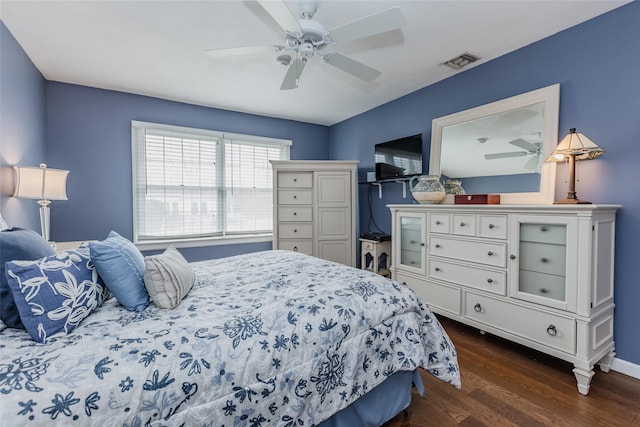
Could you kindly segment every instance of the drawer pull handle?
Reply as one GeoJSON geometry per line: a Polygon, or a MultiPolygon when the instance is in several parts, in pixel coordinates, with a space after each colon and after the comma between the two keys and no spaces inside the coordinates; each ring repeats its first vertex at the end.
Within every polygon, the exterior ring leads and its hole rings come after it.
{"type": "Polygon", "coordinates": [[[296,216],[297,216],[297,212],[293,212],[293,215],[296,216]]]}
{"type": "Polygon", "coordinates": [[[510,254],[510,259],[514,260],[515,258],[516,260],[516,256],[512,254],[511,256],[510,254]]]}
{"type": "Polygon", "coordinates": [[[297,195],[294,195],[293,198],[296,199],[297,199],[297,195]]]}
{"type": "Polygon", "coordinates": [[[437,225],[441,225],[441,221],[438,220],[434,223],[437,225]]]}
{"type": "Polygon", "coordinates": [[[550,324],[546,330],[549,335],[553,336],[557,336],[557,331],[556,327],[552,324],[551,325],[550,324]]]}
{"type": "Polygon", "coordinates": [[[474,307],[474,310],[479,313],[480,312],[482,311],[482,307],[480,303],[476,303],[474,307]]]}
{"type": "Polygon", "coordinates": [[[292,250],[297,252],[298,251],[298,247],[296,246],[295,246],[292,248],[294,249],[292,250]]]}
{"type": "Polygon", "coordinates": [[[440,248],[441,247],[438,243],[437,245],[436,243],[435,248],[440,248]]]}
{"type": "Polygon", "coordinates": [[[463,227],[466,225],[464,222],[460,222],[460,226],[463,227]]]}
{"type": "Polygon", "coordinates": [[[493,283],[493,281],[490,277],[489,279],[487,279],[488,284],[489,283],[493,283]]]}
{"type": "Polygon", "coordinates": [[[490,224],[489,223],[488,228],[491,229],[495,228],[494,224],[490,224]]]}
{"type": "Polygon", "coordinates": [[[541,258],[541,262],[543,263],[547,263],[549,260],[546,258],[541,258]]]}
{"type": "Polygon", "coordinates": [[[549,291],[545,288],[540,288],[539,290],[541,294],[547,294],[549,291]]]}
{"type": "Polygon", "coordinates": [[[294,177],[293,182],[297,182],[297,178],[295,178],[294,177]]]}
{"type": "Polygon", "coordinates": [[[440,271],[440,268],[439,267],[435,267],[435,271],[438,272],[440,271]]]}
{"type": "Polygon", "coordinates": [[[420,246],[423,247],[426,245],[424,243],[420,243],[420,246]]]}
{"type": "Polygon", "coordinates": [[[295,234],[296,233],[299,231],[296,229],[293,230],[295,234]]]}
{"type": "Polygon", "coordinates": [[[543,232],[545,232],[549,229],[547,227],[543,226],[539,229],[543,232]]]}
{"type": "Polygon", "coordinates": [[[488,254],[488,256],[492,256],[495,254],[491,251],[489,251],[488,254]]]}

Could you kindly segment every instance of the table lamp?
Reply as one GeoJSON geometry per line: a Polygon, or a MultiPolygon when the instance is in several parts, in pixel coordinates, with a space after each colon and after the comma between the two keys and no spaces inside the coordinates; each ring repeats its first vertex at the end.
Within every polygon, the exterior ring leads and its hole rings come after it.
{"type": "Polygon", "coordinates": [[[591,202],[578,199],[575,189],[575,160],[591,160],[604,154],[604,150],[588,138],[582,133],[576,132],[576,128],[571,128],[569,132],[560,142],[550,155],[547,161],[554,162],[559,162],[568,160],[569,172],[569,179],[568,177],[569,189],[568,194],[566,199],[554,202],[554,204],[590,204],[591,202]]]}
{"type": "Polygon", "coordinates": [[[40,206],[40,216],[42,237],[49,242],[50,217],[49,206],[52,200],[67,200],[66,187],[66,182],[69,171],[49,168],[44,163],[37,167],[14,166],[16,176],[15,197],[35,199],[40,206]]]}

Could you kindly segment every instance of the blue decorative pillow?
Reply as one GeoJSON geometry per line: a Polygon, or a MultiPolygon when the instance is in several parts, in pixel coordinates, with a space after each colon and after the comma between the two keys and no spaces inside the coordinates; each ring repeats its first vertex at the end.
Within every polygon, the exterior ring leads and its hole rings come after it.
{"type": "Polygon", "coordinates": [[[44,343],[57,334],[68,334],[78,326],[82,320],[102,304],[107,292],[92,263],[88,246],[84,244],[78,248],[61,252],[35,261],[11,261],[6,263],[6,276],[23,323],[33,340],[44,343]]]}
{"type": "Polygon", "coordinates": [[[111,231],[106,239],[98,242],[94,241],[89,242],[91,257],[98,273],[112,294],[125,308],[131,311],[142,311],[149,305],[149,296],[144,285],[144,277],[145,265],[143,256],[134,244],[114,231],[111,231]]]}
{"type": "Polygon", "coordinates": [[[0,318],[6,326],[16,328],[25,329],[16,306],[12,292],[8,284],[5,272],[5,262],[17,260],[24,261],[33,261],[54,254],[53,248],[38,234],[31,230],[14,227],[0,232],[0,318]]]}

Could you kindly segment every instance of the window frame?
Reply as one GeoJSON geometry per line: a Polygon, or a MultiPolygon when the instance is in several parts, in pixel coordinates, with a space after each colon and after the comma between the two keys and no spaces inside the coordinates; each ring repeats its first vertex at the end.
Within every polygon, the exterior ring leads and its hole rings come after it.
{"type": "MultiPolygon", "coordinates": [[[[240,233],[234,232],[227,235],[224,230],[221,235],[217,235],[194,237],[184,237],[174,238],[167,236],[156,239],[139,239],[138,212],[138,167],[139,155],[138,144],[144,142],[144,137],[139,133],[151,130],[161,132],[172,132],[184,137],[200,136],[207,139],[218,139],[223,143],[237,141],[244,143],[279,145],[284,151],[285,160],[290,160],[290,148],[292,144],[291,140],[258,136],[179,126],[132,120],[131,125],[132,179],[132,194],[133,208],[132,212],[133,226],[133,243],[142,250],[165,249],[169,243],[176,247],[201,247],[234,244],[267,242],[273,240],[273,231],[258,233],[240,233]]],[[[222,168],[218,168],[216,174],[225,173],[224,161],[222,168]]]]}

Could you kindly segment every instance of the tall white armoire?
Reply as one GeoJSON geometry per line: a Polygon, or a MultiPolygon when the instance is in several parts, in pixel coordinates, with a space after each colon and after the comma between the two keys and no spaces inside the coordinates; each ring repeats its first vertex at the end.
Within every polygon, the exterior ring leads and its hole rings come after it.
{"type": "Polygon", "coordinates": [[[356,266],[356,243],[357,185],[357,161],[271,161],[273,169],[274,209],[273,249],[280,249],[297,251],[350,266],[356,266]]]}

